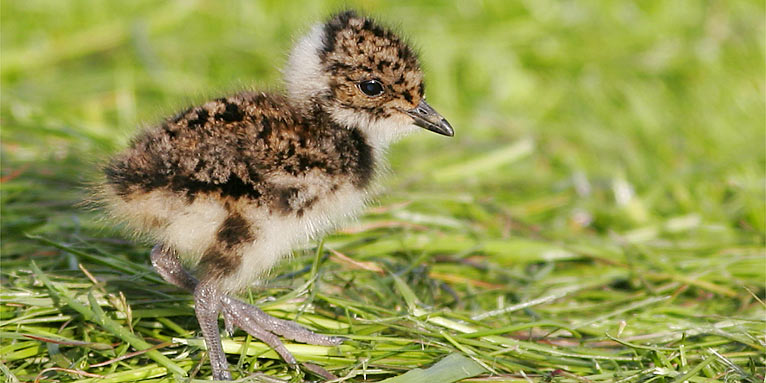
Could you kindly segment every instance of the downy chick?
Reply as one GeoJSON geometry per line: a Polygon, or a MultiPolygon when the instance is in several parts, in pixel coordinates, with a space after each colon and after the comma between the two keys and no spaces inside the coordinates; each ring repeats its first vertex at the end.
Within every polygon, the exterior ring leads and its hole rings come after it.
{"type": "Polygon", "coordinates": [[[244,92],[220,98],[186,110],[160,124],[139,134],[125,151],[116,155],[104,169],[106,179],[101,191],[110,215],[157,243],[150,255],[153,265],[166,281],[193,292],[196,314],[206,343],[215,379],[231,379],[221,344],[217,319],[222,313],[228,328],[237,326],[273,347],[289,365],[298,365],[276,335],[302,342],[325,345],[339,344],[342,339],[316,334],[290,322],[275,318],[231,296],[260,278],[296,246],[318,236],[363,210],[377,168],[389,144],[419,127],[447,136],[453,136],[452,126],[425,102],[423,76],[415,53],[403,40],[371,19],[349,11],[335,15],[325,23],[314,26],[294,47],[284,73],[287,94],[244,92]]]}

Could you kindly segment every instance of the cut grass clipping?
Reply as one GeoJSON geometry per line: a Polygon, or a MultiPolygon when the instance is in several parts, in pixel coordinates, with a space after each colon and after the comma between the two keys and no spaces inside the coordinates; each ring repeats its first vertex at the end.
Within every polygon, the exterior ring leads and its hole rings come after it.
{"type": "MultiPolygon", "coordinates": [[[[189,294],[163,282],[147,261],[151,244],[132,241],[95,211],[80,207],[103,159],[123,146],[136,129],[193,104],[247,87],[276,88],[283,59],[295,36],[324,15],[346,6],[364,9],[400,29],[421,48],[430,100],[456,127],[453,140],[415,134],[391,148],[391,174],[381,178],[382,196],[361,219],[302,249],[243,297],[276,317],[294,320],[317,332],[347,337],[337,348],[285,343],[300,362],[318,364],[340,378],[336,382],[600,382],[643,383],[763,382],[766,371],[766,137],[765,14],[763,2],[683,2],[648,0],[639,2],[481,1],[445,5],[435,1],[359,2],[49,1],[0,1],[0,128],[2,171],[0,175],[0,373],[7,382],[147,382],[206,381],[211,373],[189,294]]],[[[292,370],[265,344],[238,330],[223,342],[235,379],[254,382],[321,381],[309,372],[292,370]]]]}

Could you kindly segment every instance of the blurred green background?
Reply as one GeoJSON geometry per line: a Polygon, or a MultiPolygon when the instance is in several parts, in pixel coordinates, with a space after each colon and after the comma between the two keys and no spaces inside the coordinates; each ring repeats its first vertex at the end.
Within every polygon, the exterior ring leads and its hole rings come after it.
{"type": "MultiPolygon", "coordinates": [[[[428,102],[449,119],[457,132],[452,140],[421,132],[395,145],[390,154],[392,173],[383,180],[385,194],[355,228],[329,237],[328,245],[356,259],[375,260],[406,273],[421,301],[475,314],[539,296],[558,287],[590,283],[610,293],[574,296],[538,312],[542,317],[580,324],[598,335],[615,323],[588,322],[598,311],[685,286],[660,312],[639,310],[631,331],[637,336],[674,322],[679,328],[719,317],[763,318],[764,282],[766,278],[766,76],[765,9],[763,1],[646,1],[634,2],[529,0],[437,1],[48,1],[0,1],[2,185],[2,232],[3,282],[6,288],[28,276],[28,260],[47,260],[46,270],[66,269],[66,263],[51,257],[60,251],[29,236],[40,236],[81,248],[121,236],[92,211],[75,206],[87,196],[86,185],[95,179],[102,159],[124,146],[139,127],[150,125],[188,105],[242,89],[281,89],[280,70],[294,41],[314,23],[346,7],[358,8],[400,31],[418,48],[426,74],[428,102]],[[452,279],[459,305],[410,274],[423,266],[439,275],[459,275],[505,287],[481,293],[452,279]],[[472,257],[490,266],[479,271],[448,261],[472,257]]],[[[396,297],[382,298],[371,285],[359,287],[357,299],[402,304],[396,297]]],[[[120,247],[134,263],[145,264],[146,247],[120,247]]],[[[486,325],[497,327],[526,320],[522,315],[497,317],[486,325]]],[[[311,257],[297,256],[297,265],[282,266],[289,272],[311,263],[311,257]]],[[[763,371],[762,347],[755,363],[763,371]]]]}
{"type": "Polygon", "coordinates": [[[148,1],[110,2],[96,1],[11,1],[2,3],[2,131],[4,172],[26,161],[50,161],[73,157],[87,163],[95,153],[109,153],[122,146],[138,126],[151,124],[189,104],[243,88],[280,89],[280,70],[292,43],[309,25],[346,6],[362,9],[402,31],[419,48],[427,75],[428,97],[458,130],[453,141],[421,134],[396,146],[391,157],[397,178],[417,181],[465,160],[530,138],[535,145],[516,162],[506,156],[448,178],[450,189],[477,190],[488,196],[506,195],[509,208],[518,200],[564,191],[579,180],[591,183],[590,194],[561,203],[595,209],[592,228],[619,230],[689,212],[734,228],[744,228],[761,239],[764,228],[764,34],[763,3],[755,1],[716,1],[572,2],[549,1],[405,2],[284,2],[278,1],[164,2],[148,1]],[[607,189],[624,184],[636,200],[626,212],[607,189]]]}

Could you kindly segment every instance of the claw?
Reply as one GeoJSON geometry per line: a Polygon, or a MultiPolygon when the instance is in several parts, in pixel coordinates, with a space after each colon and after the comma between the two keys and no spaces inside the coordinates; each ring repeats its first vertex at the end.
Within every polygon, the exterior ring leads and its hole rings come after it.
{"type": "Polygon", "coordinates": [[[233,336],[234,332],[236,331],[236,327],[234,323],[234,321],[230,316],[226,310],[223,310],[224,330],[225,331],[227,336],[229,337],[233,336]]]}

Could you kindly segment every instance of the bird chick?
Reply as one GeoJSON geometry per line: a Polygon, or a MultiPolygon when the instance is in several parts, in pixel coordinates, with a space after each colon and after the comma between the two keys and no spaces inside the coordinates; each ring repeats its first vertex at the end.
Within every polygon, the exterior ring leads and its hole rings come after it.
{"type": "Polygon", "coordinates": [[[323,345],[338,345],[343,339],[316,334],[294,323],[275,318],[231,296],[257,280],[294,247],[331,229],[334,225],[358,214],[366,203],[375,172],[382,165],[385,148],[396,139],[420,127],[450,137],[454,132],[449,123],[425,102],[423,76],[415,53],[401,38],[372,20],[347,10],[314,27],[295,45],[284,71],[286,94],[244,92],[221,98],[188,109],[137,136],[126,150],[112,158],[104,170],[106,176],[102,194],[110,215],[157,243],[151,253],[152,264],[165,280],[194,293],[195,310],[210,357],[214,379],[231,379],[221,343],[217,319],[222,313],[227,329],[239,328],[270,345],[292,367],[298,364],[276,335],[302,342],[323,345]]]}

